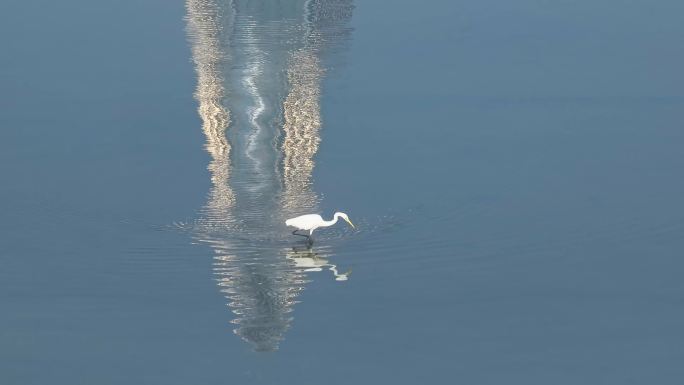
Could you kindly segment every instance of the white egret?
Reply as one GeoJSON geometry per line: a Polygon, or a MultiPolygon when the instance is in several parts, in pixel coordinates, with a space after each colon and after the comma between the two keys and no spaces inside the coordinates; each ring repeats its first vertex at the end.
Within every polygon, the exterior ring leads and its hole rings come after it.
{"type": "Polygon", "coordinates": [[[332,220],[328,221],[324,220],[319,214],[307,214],[286,220],[285,225],[298,228],[291,233],[294,235],[304,236],[308,238],[309,242],[312,242],[311,236],[316,229],[320,227],[328,227],[334,225],[340,217],[346,221],[353,229],[355,227],[348,217],[348,215],[342,212],[336,212],[334,215],[332,220]],[[301,231],[309,231],[309,235],[296,233],[301,230],[301,231]]]}

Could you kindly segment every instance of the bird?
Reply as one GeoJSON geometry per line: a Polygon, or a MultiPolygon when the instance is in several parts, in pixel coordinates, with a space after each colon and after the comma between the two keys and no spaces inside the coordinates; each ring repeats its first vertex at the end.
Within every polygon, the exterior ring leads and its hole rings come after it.
{"type": "Polygon", "coordinates": [[[354,225],[350,220],[347,214],[342,212],[335,212],[332,220],[326,221],[318,214],[308,214],[288,219],[284,222],[287,226],[296,227],[292,234],[306,237],[310,243],[313,243],[312,236],[314,230],[320,227],[328,227],[334,225],[340,217],[346,221],[351,227],[355,229],[354,225]],[[299,234],[298,231],[308,231],[310,234],[299,234]]]}

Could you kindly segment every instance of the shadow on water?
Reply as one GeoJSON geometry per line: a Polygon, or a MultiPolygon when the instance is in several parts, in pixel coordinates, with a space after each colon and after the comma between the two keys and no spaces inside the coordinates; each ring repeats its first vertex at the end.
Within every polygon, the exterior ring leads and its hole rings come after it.
{"type": "Polygon", "coordinates": [[[353,7],[351,0],[274,2],[266,4],[247,1],[187,0],[187,27],[198,80],[195,95],[211,160],[209,164],[212,186],[200,217],[189,229],[195,239],[210,246],[214,253],[214,275],[234,315],[235,333],[248,342],[258,351],[271,351],[277,349],[292,321],[292,312],[298,296],[307,284],[307,273],[326,270],[338,281],[346,280],[349,273],[340,273],[336,265],[329,262],[334,253],[330,246],[308,248],[285,229],[284,220],[289,217],[318,210],[319,198],[312,185],[312,174],[320,140],[320,90],[325,71],[323,60],[344,45],[350,34],[349,22],[353,7]]]}

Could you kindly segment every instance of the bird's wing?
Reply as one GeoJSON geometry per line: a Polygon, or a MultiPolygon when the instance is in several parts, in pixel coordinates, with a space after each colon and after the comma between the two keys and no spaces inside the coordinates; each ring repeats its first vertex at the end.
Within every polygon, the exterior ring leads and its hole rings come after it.
{"type": "Polygon", "coordinates": [[[317,214],[307,214],[286,220],[286,225],[291,226],[297,227],[301,229],[308,229],[312,227],[316,224],[322,222],[322,217],[317,214]]]}

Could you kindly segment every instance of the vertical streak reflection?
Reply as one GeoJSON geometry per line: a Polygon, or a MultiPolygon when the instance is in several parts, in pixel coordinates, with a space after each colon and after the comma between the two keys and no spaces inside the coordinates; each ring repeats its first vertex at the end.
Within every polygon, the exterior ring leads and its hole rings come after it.
{"type": "Polygon", "coordinates": [[[318,199],[312,188],[311,178],[314,167],[314,157],[318,150],[320,139],[319,131],[321,127],[320,106],[320,80],[323,72],[320,66],[318,58],[313,55],[312,50],[302,49],[293,53],[287,73],[290,87],[290,91],[283,104],[284,116],[283,130],[285,134],[282,147],[283,151],[283,206],[285,217],[289,217],[303,213],[317,211],[318,199]]]}
{"type": "Polygon", "coordinates": [[[188,34],[197,75],[196,99],[211,159],[208,168],[211,174],[212,186],[201,217],[192,228],[194,239],[210,246],[214,254],[213,271],[219,287],[234,315],[235,333],[259,351],[276,351],[292,321],[292,314],[297,298],[308,282],[307,273],[328,270],[336,280],[345,281],[348,276],[328,261],[334,254],[328,246],[316,250],[291,248],[293,241],[284,225],[284,218],[318,209],[318,197],[311,184],[315,158],[321,138],[320,92],[325,60],[338,44],[349,36],[350,29],[346,26],[351,16],[352,3],[348,0],[299,0],[264,3],[245,0],[186,0],[188,34]]]}
{"type": "Polygon", "coordinates": [[[225,31],[232,27],[232,13],[230,7],[219,7],[220,0],[188,0],[186,5],[188,34],[191,40],[192,56],[197,75],[197,84],[195,97],[199,104],[198,112],[202,120],[202,128],[207,139],[206,148],[212,158],[208,167],[211,175],[212,186],[207,204],[208,212],[218,215],[227,215],[234,202],[234,194],[229,184],[230,168],[230,146],[225,133],[230,121],[230,114],[224,103],[226,92],[224,84],[223,72],[228,60],[225,31]]]}
{"type": "Polygon", "coordinates": [[[352,15],[353,5],[352,0],[308,0],[303,7],[303,44],[291,53],[288,64],[287,75],[290,90],[283,103],[284,119],[283,129],[284,137],[282,146],[283,158],[283,183],[282,206],[286,218],[306,212],[318,212],[318,197],[312,187],[312,175],[315,164],[314,159],[319,147],[321,126],[320,101],[321,84],[325,71],[323,59],[332,56],[337,48],[343,45],[350,37],[351,29],[348,25],[352,15]]]}

